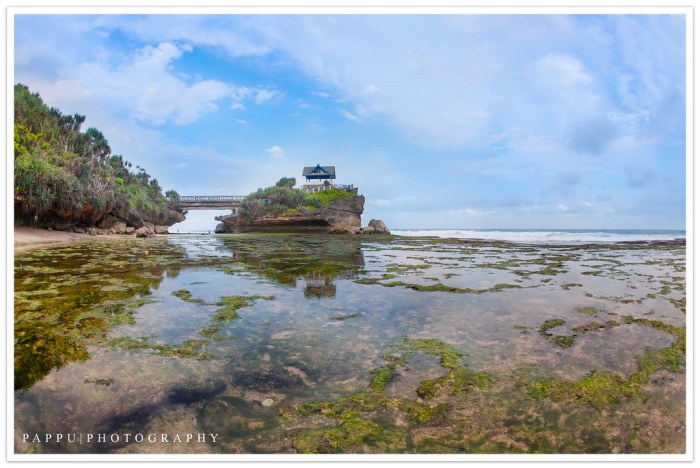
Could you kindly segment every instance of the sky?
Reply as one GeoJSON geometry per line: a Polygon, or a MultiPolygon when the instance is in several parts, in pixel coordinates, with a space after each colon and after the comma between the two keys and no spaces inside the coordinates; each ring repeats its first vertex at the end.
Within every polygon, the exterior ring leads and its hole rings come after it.
{"type": "MultiPolygon", "coordinates": [[[[48,105],[87,117],[83,128],[96,127],[104,133],[114,153],[147,170],[165,190],[174,188],[182,195],[245,195],[285,177],[295,177],[300,184],[303,166],[335,165],[339,184],[354,184],[366,198],[363,225],[373,218],[382,219],[391,229],[577,229],[685,229],[686,197],[686,23],[683,15],[321,15],[309,14],[287,15],[25,15],[14,16],[14,80],[39,93],[48,105]]],[[[186,222],[173,226],[170,230],[214,229],[218,212],[191,211],[186,222]]]]}

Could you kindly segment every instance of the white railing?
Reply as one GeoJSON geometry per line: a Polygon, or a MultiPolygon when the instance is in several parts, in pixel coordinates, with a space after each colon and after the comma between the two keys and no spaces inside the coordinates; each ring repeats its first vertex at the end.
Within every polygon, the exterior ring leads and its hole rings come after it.
{"type": "Polygon", "coordinates": [[[340,184],[308,184],[302,186],[302,190],[306,193],[315,193],[330,190],[332,189],[343,190],[351,192],[355,190],[354,185],[340,184]]]}
{"type": "Polygon", "coordinates": [[[246,197],[245,196],[233,195],[196,195],[192,196],[180,196],[179,199],[181,203],[184,202],[226,202],[239,201],[246,197]]]}

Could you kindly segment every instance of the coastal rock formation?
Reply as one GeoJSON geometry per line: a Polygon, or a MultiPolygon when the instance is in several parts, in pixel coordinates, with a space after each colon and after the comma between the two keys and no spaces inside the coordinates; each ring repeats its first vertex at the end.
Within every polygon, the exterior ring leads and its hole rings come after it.
{"type": "Polygon", "coordinates": [[[368,226],[361,229],[361,233],[366,234],[391,234],[390,230],[383,221],[373,219],[369,221],[368,226]]]}
{"type": "Polygon", "coordinates": [[[177,210],[170,207],[166,210],[142,212],[127,204],[100,208],[90,204],[85,204],[82,209],[62,210],[51,208],[46,209],[43,213],[32,215],[27,214],[28,210],[23,205],[23,199],[15,197],[15,226],[22,226],[55,230],[60,231],[85,232],[92,235],[117,234],[131,235],[137,232],[148,235],[161,234],[166,234],[169,226],[185,220],[185,213],[181,210],[177,210]]]}
{"type": "Polygon", "coordinates": [[[215,218],[221,222],[214,232],[221,233],[262,232],[310,232],[333,233],[348,233],[355,234],[361,232],[361,215],[363,211],[365,198],[361,195],[354,196],[338,199],[326,206],[313,210],[302,208],[295,213],[273,217],[264,217],[248,220],[242,219],[235,215],[219,216],[215,218]]]}

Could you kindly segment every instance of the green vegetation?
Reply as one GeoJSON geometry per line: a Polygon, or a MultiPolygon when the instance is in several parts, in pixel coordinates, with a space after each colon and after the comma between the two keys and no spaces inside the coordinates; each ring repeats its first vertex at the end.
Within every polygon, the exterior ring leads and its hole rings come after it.
{"type": "MultiPolygon", "coordinates": [[[[23,84],[15,84],[14,91],[14,190],[17,205],[16,218],[33,225],[35,216],[54,211],[76,220],[84,210],[105,209],[112,206],[137,209],[140,213],[153,219],[167,214],[168,203],[157,180],[152,178],[141,168],[135,173],[130,170],[131,163],[124,161],[122,156],[112,154],[108,141],[100,131],[92,127],[81,133],[81,126],[86,118],[80,115],[63,115],[57,108],[49,108],[37,93],[33,93],[23,84]]],[[[180,199],[175,191],[168,191],[169,197],[180,199]]]]}
{"type": "Polygon", "coordinates": [[[344,190],[331,189],[306,195],[304,201],[306,206],[315,206],[320,204],[320,207],[329,205],[337,200],[354,196],[354,193],[344,190]],[[318,199],[318,203],[314,201],[318,199]]]}
{"type": "Polygon", "coordinates": [[[240,216],[249,221],[261,217],[268,216],[272,217],[284,215],[296,215],[301,209],[314,210],[328,205],[337,200],[354,196],[352,192],[342,190],[332,189],[312,194],[306,194],[300,189],[293,188],[297,180],[290,177],[283,177],[274,186],[260,189],[250,194],[241,201],[240,216]]]}

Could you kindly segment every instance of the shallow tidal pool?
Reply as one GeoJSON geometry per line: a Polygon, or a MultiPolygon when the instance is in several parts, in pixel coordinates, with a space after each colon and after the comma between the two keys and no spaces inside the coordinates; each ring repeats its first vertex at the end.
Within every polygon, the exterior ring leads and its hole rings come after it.
{"type": "Polygon", "coordinates": [[[673,243],[589,245],[538,245],[392,236],[190,235],[88,242],[15,254],[14,287],[14,451],[23,453],[684,453],[686,445],[685,324],[685,246],[673,243]]]}

